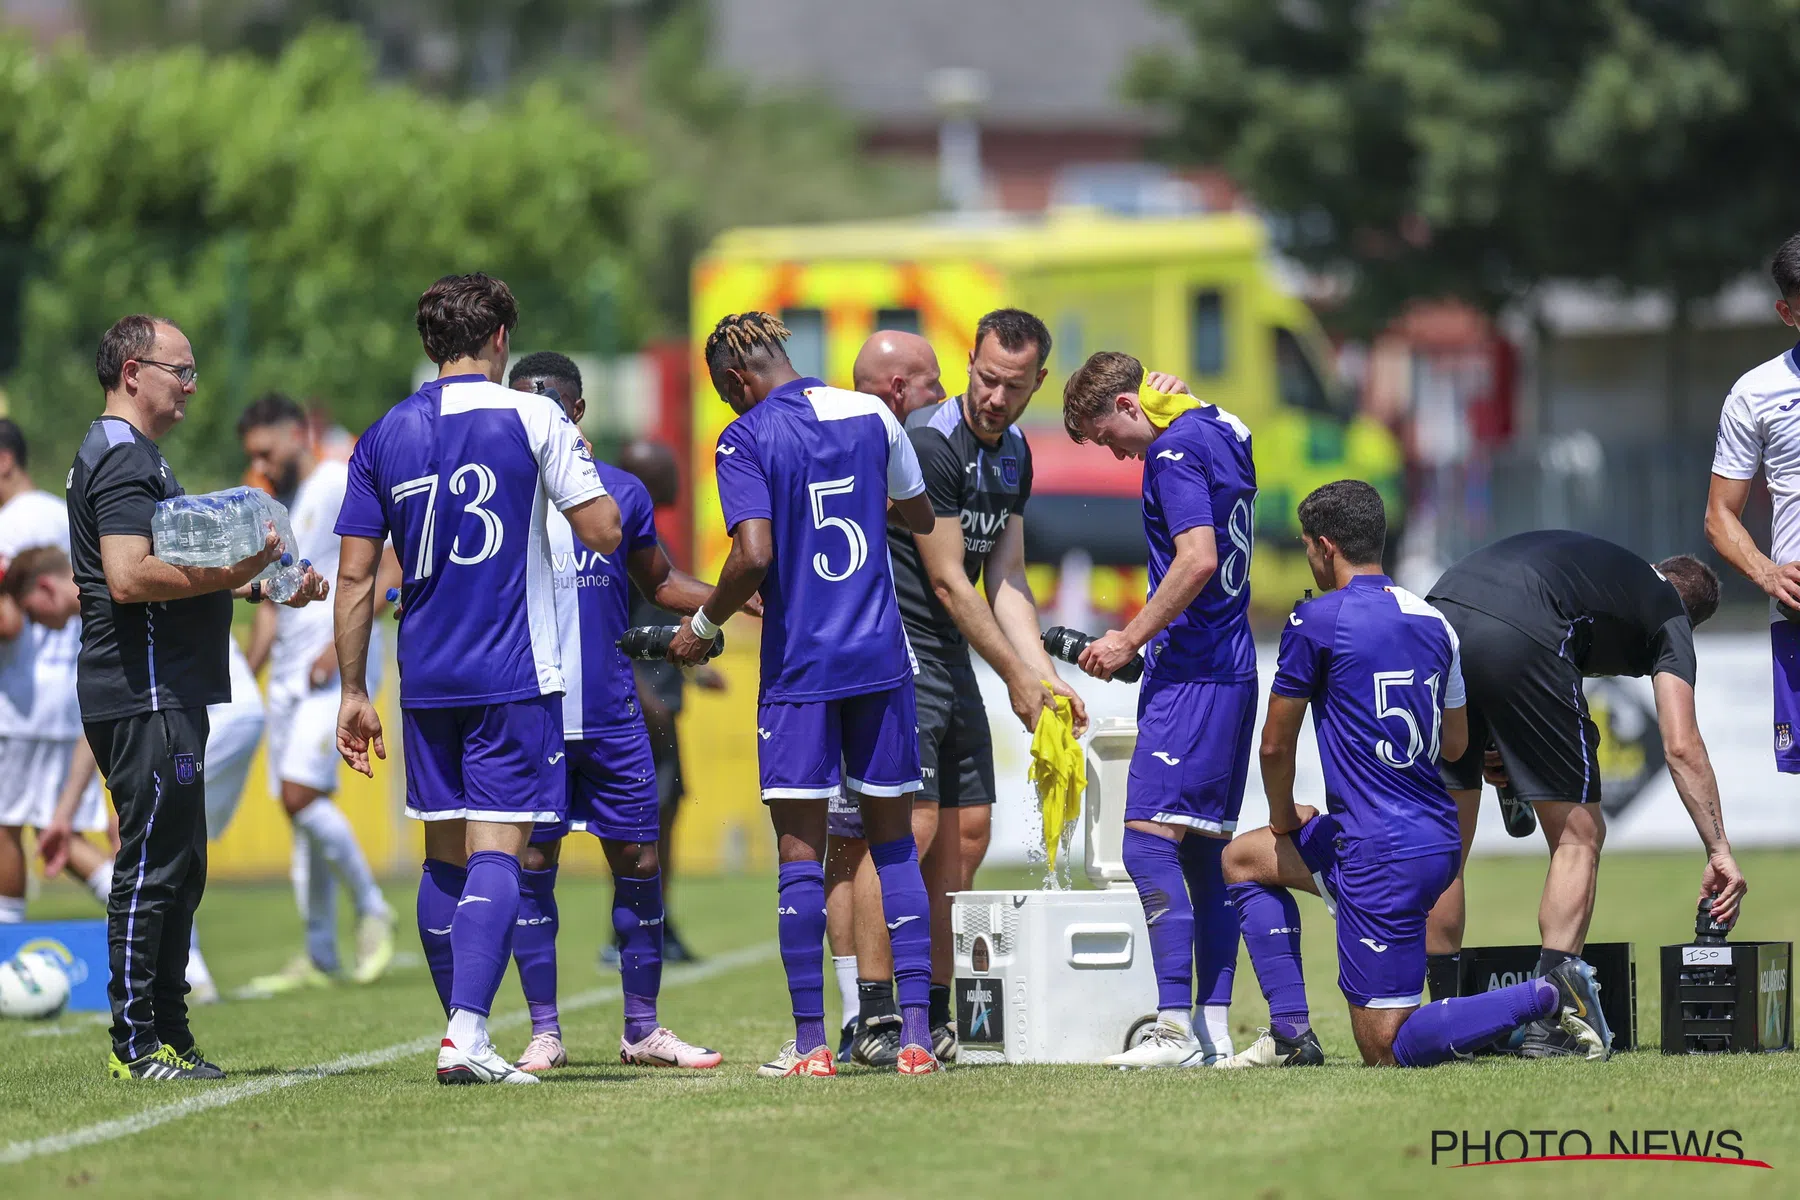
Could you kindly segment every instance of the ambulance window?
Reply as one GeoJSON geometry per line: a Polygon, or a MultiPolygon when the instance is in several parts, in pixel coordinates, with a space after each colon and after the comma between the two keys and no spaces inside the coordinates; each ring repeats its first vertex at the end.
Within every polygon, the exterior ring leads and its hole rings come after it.
{"type": "Polygon", "coordinates": [[[825,370],[825,332],[823,311],[818,309],[785,308],[780,318],[791,334],[786,346],[787,354],[796,371],[803,376],[823,378],[825,370]]]}
{"type": "Polygon", "coordinates": [[[1329,392],[1320,379],[1300,341],[1291,331],[1277,327],[1274,331],[1277,378],[1280,400],[1288,407],[1324,414],[1335,414],[1336,410],[1329,392]]]}
{"type": "Polygon", "coordinates": [[[1225,372],[1226,354],[1223,302],[1222,294],[1216,290],[1195,292],[1192,303],[1190,332],[1192,371],[1197,378],[1218,377],[1225,372]]]}
{"type": "Polygon", "coordinates": [[[919,311],[915,308],[879,308],[875,313],[874,331],[885,330],[892,330],[916,334],[921,332],[919,311]]]}

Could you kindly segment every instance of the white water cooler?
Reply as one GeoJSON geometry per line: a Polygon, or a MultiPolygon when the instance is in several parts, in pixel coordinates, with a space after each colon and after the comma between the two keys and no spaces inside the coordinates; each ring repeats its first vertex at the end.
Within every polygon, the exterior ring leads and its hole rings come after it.
{"type": "Polygon", "coordinates": [[[1156,988],[1142,906],[1121,861],[1127,772],[1137,733],[1134,718],[1097,720],[1086,745],[1087,789],[1084,806],[1085,870],[1093,890],[969,891],[952,895],[955,944],[955,1004],[961,1043],[969,1051],[1000,1051],[1008,1063],[1095,1063],[1126,1048],[1155,1017],[1156,988]]]}

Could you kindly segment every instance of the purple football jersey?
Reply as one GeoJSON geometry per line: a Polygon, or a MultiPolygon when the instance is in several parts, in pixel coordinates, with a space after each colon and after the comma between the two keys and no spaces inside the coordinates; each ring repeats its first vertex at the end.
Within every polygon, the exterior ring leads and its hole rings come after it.
{"type": "Polygon", "coordinates": [[[1151,443],[1146,453],[1142,490],[1144,526],[1149,550],[1149,586],[1153,595],[1175,557],[1175,537],[1191,529],[1210,525],[1214,530],[1218,565],[1212,577],[1191,604],[1146,646],[1147,671],[1161,678],[1189,682],[1247,681],[1256,678],[1255,646],[1248,619],[1250,566],[1257,485],[1249,429],[1233,415],[1209,405],[1183,413],[1151,443]]]}
{"type": "Polygon", "coordinates": [[[606,493],[584,441],[556,404],[540,396],[511,391],[476,374],[434,380],[384,414],[359,440],[352,455],[345,497],[335,530],[340,536],[391,537],[404,574],[398,648],[402,707],[425,708],[495,704],[562,692],[563,686],[545,523],[549,506],[563,511],[606,493]]]}
{"type": "Polygon", "coordinates": [[[1442,710],[1466,704],[1456,634],[1434,607],[1379,575],[1354,576],[1349,585],[1297,606],[1283,629],[1273,693],[1310,701],[1325,780],[1327,805],[1349,843],[1340,856],[1364,859],[1404,859],[1460,847],[1456,808],[1437,773],[1442,710]]]}
{"type": "Polygon", "coordinates": [[[905,499],[925,491],[916,455],[898,422],[879,398],[827,387],[817,379],[803,378],[780,387],[721,432],[715,453],[720,502],[728,531],[747,518],[771,520],[775,557],[762,588],[765,615],[762,636],[761,701],[786,703],[817,701],[886,690],[912,678],[910,660],[898,613],[887,550],[886,515],[888,498],[905,499]]]}
{"type": "Polygon", "coordinates": [[[603,556],[580,544],[567,520],[557,513],[549,514],[548,529],[565,688],[563,706],[564,734],[570,740],[600,738],[625,725],[641,725],[634,675],[630,662],[616,644],[629,626],[630,587],[625,560],[632,552],[657,545],[653,506],[646,488],[631,474],[605,463],[596,462],[599,479],[620,508],[623,540],[613,555],[603,556]]]}

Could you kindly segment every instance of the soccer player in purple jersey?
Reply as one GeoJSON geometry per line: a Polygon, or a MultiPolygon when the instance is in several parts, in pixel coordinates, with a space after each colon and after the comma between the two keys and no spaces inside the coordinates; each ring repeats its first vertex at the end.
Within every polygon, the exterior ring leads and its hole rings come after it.
{"type": "Polygon", "coordinates": [[[367,662],[377,567],[384,539],[390,536],[404,571],[398,644],[408,815],[426,822],[424,864],[417,909],[421,941],[450,1017],[436,1065],[440,1083],[536,1083],[493,1050],[485,1023],[507,963],[520,904],[521,861],[534,823],[562,820],[568,807],[561,697],[564,689],[545,514],[554,505],[588,550],[611,555],[621,543],[620,514],[575,426],[551,403],[501,386],[518,309],[507,285],[479,273],[441,278],[420,299],[416,324],[439,376],[383,415],[357,443],[336,531],[342,538],[334,629],[343,689],[336,741],[351,768],[371,775],[370,752],[385,759],[381,723],[367,690],[367,662]]]}
{"type": "Polygon", "coordinates": [[[1221,1061],[1232,1052],[1227,1019],[1237,952],[1237,926],[1224,885],[1220,859],[1242,806],[1256,705],[1256,661],[1247,615],[1256,482],[1249,431],[1237,418],[1213,405],[1194,403],[1173,415],[1147,412],[1139,394],[1146,384],[1160,393],[1186,393],[1186,386],[1170,375],[1151,375],[1130,355],[1103,351],[1090,357],[1065,385],[1064,424],[1075,441],[1092,441],[1122,458],[1144,459],[1143,504],[1151,596],[1124,630],[1112,630],[1086,647],[1077,665],[1097,678],[1108,679],[1144,648],[1146,667],[1139,693],[1137,741],[1128,773],[1123,860],[1142,900],[1157,978],[1159,1019],[1141,1044],[1105,1060],[1107,1065],[1131,1068],[1197,1067],[1221,1061]],[[1189,1006],[1203,1014],[1198,1038],[1189,1006]]]}
{"type": "MultiPolygon", "coordinates": [[[[619,468],[596,461],[600,480],[621,511],[622,542],[611,556],[586,551],[561,513],[548,514],[548,531],[565,686],[562,713],[568,805],[565,821],[537,825],[521,858],[521,897],[512,950],[532,1020],[532,1037],[516,1066],[533,1073],[567,1065],[556,999],[558,908],[554,891],[563,837],[572,830],[598,837],[615,882],[612,922],[619,937],[624,1020],[618,1055],[626,1065],[711,1069],[723,1060],[719,1052],[687,1043],[657,1020],[657,1003],[662,973],[665,915],[658,845],[660,830],[656,768],[631,664],[616,644],[628,628],[631,584],[665,608],[691,614],[711,591],[707,585],[672,567],[657,537],[652,500],[643,483],[619,468]]],[[[580,370],[564,355],[539,351],[515,363],[509,378],[513,390],[541,395],[578,426],[585,411],[580,370]]]]}
{"type": "Polygon", "coordinates": [[[739,415],[719,436],[716,464],[720,501],[733,544],[717,586],[700,610],[683,622],[668,655],[676,663],[700,662],[722,622],[761,588],[765,608],[758,721],[761,786],[778,839],[780,867],[778,926],[797,1034],[758,1074],[771,1077],[836,1075],[835,1059],[825,1037],[823,998],[824,876],[828,801],[841,785],[857,798],[880,881],[902,1015],[900,1074],[930,1074],[942,1068],[933,1053],[928,1018],[930,959],[928,903],[911,826],[911,795],[922,788],[911,665],[890,575],[886,525],[889,500],[909,529],[928,534],[935,521],[912,445],[883,401],[799,376],[784,351],[787,330],[769,314],[754,312],[723,318],[706,342],[705,357],[714,387],[739,415]]]}
{"type": "Polygon", "coordinates": [[[1297,605],[1284,628],[1260,754],[1272,824],[1234,839],[1225,855],[1225,871],[1250,955],[1269,1005],[1272,1025],[1250,1047],[1221,1065],[1234,1068],[1320,1065],[1325,1057],[1310,1024],[1300,959],[1300,920],[1293,889],[1319,894],[1336,917],[1341,989],[1349,1003],[1355,1040],[1367,1065],[1427,1066],[1465,1056],[1523,1024],[1552,1016],[1596,1058],[1605,1056],[1609,1039],[1588,965],[1574,958],[1545,975],[1477,996],[1439,1001],[1420,1008],[1426,979],[1425,916],[1457,875],[1462,853],[1455,804],[1439,778],[1438,761],[1457,759],[1468,745],[1468,722],[1457,635],[1441,613],[1381,574],[1386,528],[1381,496],[1365,482],[1340,480],[1314,491],[1297,510],[1310,566],[1323,595],[1297,605]],[[1327,813],[1294,802],[1293,789],[1297,735],[1311,706],[1325,779],[1327,813]]]}

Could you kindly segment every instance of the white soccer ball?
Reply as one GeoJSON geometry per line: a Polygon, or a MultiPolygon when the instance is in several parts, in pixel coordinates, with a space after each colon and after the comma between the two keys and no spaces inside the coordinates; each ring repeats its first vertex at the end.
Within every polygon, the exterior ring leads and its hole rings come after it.
{"type": "Polygon", "coordinates": [[[69,999],[71,983],[62,965],[52,954],[41,951],[23,951],[0,965],[0,1017],[16,1019],[40,1019],[52,1017],[60,1013],[69,999]]]}

